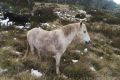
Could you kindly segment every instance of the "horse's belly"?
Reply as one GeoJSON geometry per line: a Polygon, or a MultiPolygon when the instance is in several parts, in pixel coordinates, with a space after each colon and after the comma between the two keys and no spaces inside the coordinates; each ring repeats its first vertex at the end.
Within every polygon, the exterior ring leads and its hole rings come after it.
{"type": "Polygon", "coordinates": [[[56,51],[54,46],[52,45],[49,45],[41,47],[41,49],[40,49],[42,54],[53,55],[55,55],[56,51]]]}

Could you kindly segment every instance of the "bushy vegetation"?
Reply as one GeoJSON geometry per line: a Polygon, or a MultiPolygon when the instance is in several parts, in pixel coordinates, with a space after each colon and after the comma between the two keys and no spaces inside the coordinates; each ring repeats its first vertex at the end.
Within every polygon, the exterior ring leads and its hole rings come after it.
{"type": "Polygon", "coordinates": [[[91,21],[95,22],[96,21],[101,21],[105,22],[109,24],[120,24],[120,16],[118,14],[120,13],[115,13],[115,14],[107,11],[101,10],[94,10],[92,11],[88,10],[88,14],[91,14],[93,16],[91,20],[91,21]]]}
{"type": "Polygon", "coordinates": [[[54,7],[46,7],[39,9],[34,12],[35,13],[35,17],[34,15],[33,20],[39,22],[43,23],[47,22],[51,22],[57,19],[58,18],[56,14],[55,14],[53,10],[54,10],[54,7]]]}

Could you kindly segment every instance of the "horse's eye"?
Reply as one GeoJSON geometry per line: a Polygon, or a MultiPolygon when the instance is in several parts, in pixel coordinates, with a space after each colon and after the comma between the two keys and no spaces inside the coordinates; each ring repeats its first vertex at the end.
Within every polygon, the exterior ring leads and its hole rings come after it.
{"type": "Polygon", "coordinates": [[[83,32],[86,33],[86,31],[83,32]]]}

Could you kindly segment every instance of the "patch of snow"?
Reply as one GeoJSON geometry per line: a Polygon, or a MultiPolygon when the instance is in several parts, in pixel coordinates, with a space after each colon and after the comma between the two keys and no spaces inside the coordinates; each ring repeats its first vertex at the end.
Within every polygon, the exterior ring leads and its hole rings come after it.
{"type": "Polygon", "coordinates": [[[78,10],[78,12],[82,14],[86,14],[86,11],[82,10],[78,10]]]}
{"type": "Polygon", "coordinates": [[[21,55],[22,53],[15,50],[11,50],[12,53],[17,55],[21,55]]]}
{"type": "Polygon", "coordinates": [[[23,26],[16,25],[16,29],[17,28],[21,29],[25,27],[23,26]]]}
{"type": "Polygon", "coordinates": [[[49,27],[50,26],[49,23],[42,23],[42,27],[43,26],[49,27]]]}
{"type": "Polygon", "coordinates": [[[87,18],[83,18],[85,19],[79,19],[79,21],[87,21],[87,18]]]}
{"type": "Polygon", "coordinates": [[[88,14],[84,15],[87,17],[85,18],[91,18],[92,16],[88,14]]]}
{"type": "Polygon", "coordinates": [[[90,70],[95,71],[96,71],[94,67],[92,66],[91,65],[90,70]]]}
{"type": "Polygon", "coordinates": [[[17,51],[15,53],[19,55],[21,54],[23,54],[17,51]]]}
{"type": "Polygon", "coordinates": [[[74,63],[77,63],[78,61],[79,60],[74,60],[72,59],[73,64],[74,63]]]}
{"type": "Polygon", "coordinates": [[[1,74],[8,71],[8,69],[4,69],[0,68],[0,74],[1,74]]]}
{"type": "Polygon", "coordinates": [[[112,43],[112,40],[110,40],[110,43],[112,43]]]}
{"type": "Polygon", "coordinates": [[[63,59],[63,61],[66,61],[66,59],[63,59]]]}
{"type": "Polygon", "coordinates": [[[116,55],[119,57],[120,57],[120,55],[116,55]]]}
{"type": "Polygon", "coordinates": [[[50,27],[49,23],[41,23],[41,27],[45,29],[49,27],[50,27]]]}
{"type": "Polygon", "coordinates": [[[20,29],[27,28],[27,29],[30,28],[31,24],[30,23],[26,23],[25,26],[25,27],[21,25],[16,25],[16,28],[20,29]]]}
{"type": "Polygon", "coordinates": [[[53,24],[52,26],[55,28],[57,26],[53,24]]]}
{"type": "Polygon", "coordinates": [[[5,33],[8,33],[8,31],[5,31],[5,33]]]}
{"type": "Polygon", "coordinates": [[[24,29],[24,31],[27,31],[27,29],[24,29]]]}
{"type": "Polygon", "coordinates": [[[103,59],[103,57],[100,57],[100,59],[103,59]]]}
{"type": "Polygon", "coordinates": [[[8,47],[2,47],[3,50],[7,50],[11,48],[12,47],[6,46],[8,47]]]}
{"type": "Polygon", "coordinates": [[[103,21],[107,21],[107,18],[104,18],[103,21]]]}
{"type": "Polygon", "coordinates": [[[93,10],[95,12],[98,10],[93,10]]]}
{"type": "Polygon", "coordinates": [[[9,20],[8,18],[4,20],[0,20],[0,25],[3,26],[9,26],[13,24],[13,22],[8,22],[9,20]],[[7,21],[8,23],[7,25],[7,21]]]}
{"type": "Polygon", "coordinates": [[[85,53],[80,53],[83,55],[85,53]]]}
{"type": "Polygon", "coordinates": [[[17,40],[17,38],[12,38],[15,40],[17,40]]]}
{"type": "Polygon", "coordinates": [[[9,32],[7,31],[1,31],[2,34],[7,34],[9,32]]]}
{"type": "Polygon", "coordinates": [[[86,47],[84,50],[85,53],[89,51],[88,50],[86,47]]]}
{"type": "Polygon", "coordinates": [[[82,51],[79,50],[75,50],[76,53],[80,53],[82,51]]]}
{"type": "Polygon", "coordinates": [[[63,75],[63,78],[67,79],[68,77],[65,75],[63,75]]]}
{"type": "Polygon", "coordinates": [[[31,69],[31,75],[37,77],[41,77],[43,75],[40,71],[39,73],[38,70],[31,69]]]}
{"type": "Polygon", "coordinates": [[[54,14],[60,15],[62,13],[58,11],[57,11],[53,13],[56,13],[54,14]]]}
{"type": "Polygon", "coordinates": [[[20,59],[16,59],[16,62],[20,61],[18,60],[20,59]]]}
{"type": "Polygon", "coordinates": [[[100,39],[101,42],[105,40],[104,39],[100,39]]]}
{"type": "Polygon", "coordinates": [[[31,24],[32,23],[26,23],[25,28],[28,28],[26,29],[30,28],[31,24]]]}

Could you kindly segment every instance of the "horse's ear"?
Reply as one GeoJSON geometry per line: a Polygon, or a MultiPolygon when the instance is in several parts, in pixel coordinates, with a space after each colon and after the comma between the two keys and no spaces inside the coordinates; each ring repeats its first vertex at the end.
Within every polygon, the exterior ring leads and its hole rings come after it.
{"type": "Polygon", "coordinates": [[[80,28],[82,26],[83,22],[81,20],[80,23],[80,28]]]}

